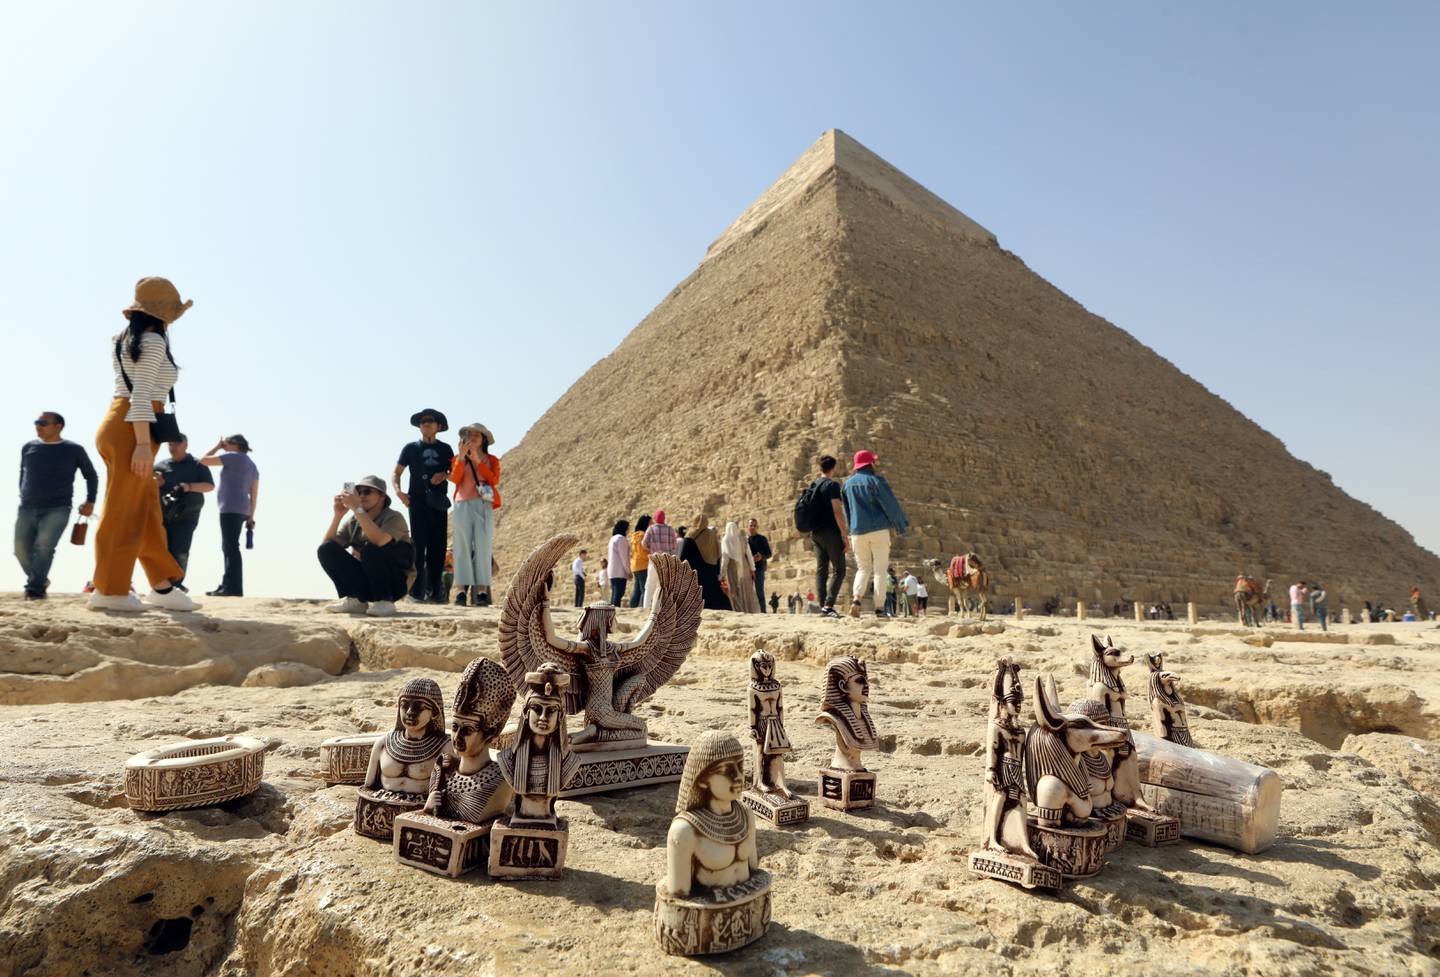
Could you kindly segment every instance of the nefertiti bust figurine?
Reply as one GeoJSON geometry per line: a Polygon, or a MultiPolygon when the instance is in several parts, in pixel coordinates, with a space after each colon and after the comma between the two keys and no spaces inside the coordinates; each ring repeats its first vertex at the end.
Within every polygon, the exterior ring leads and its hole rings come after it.
{"type": "Polygon", "coordinates": [[[835,658],[827,665],[821,702],[822,712],[815,718],[817,723],[830,726],[836,740],[836,747],[829,769],[820,771],[820,797],[825,806],[843,810],[873,806],[875,775],[867,771],[863,763],[862,751],[878,749],[878,736],[868,711],[869,683],[866,663],[852,655],[835,658]]]}
{"type": "Polygon", "coordinates": [[[389,841],[392,837],[393,819],[396,814],[417,810],[422,806],[436,760],[451,749],[445,731],[441,691],[434,679],[416,678],[406,683],[399,694],[394,730],[374,744],[363,784],[358,796],[354,828],[359,834],[389,841]]]}
{"type": "Polygon", "coordinates": [[[668,953],[691,955],[728,951],[747,944],[763,935],[770,918],[770,875],[759,868],[754,818],[739,801],[744,784],[743,749],[736,736],[722,731],[703,732],[688,754],[679,787],[675,813],[667,837],[666,875],[657,883],[656,934],[663,949],[668,953]]]}
{"type": "Polygon", "coordinates": [[[1147,663],[1150,669],[1147,692],[1152,718],[1152,727],[1156,736],[1182,746],[1197,748],[1190,732],[1186,705],[1178,690],[1179,679],[1174,673],[1163,669],[1163,653],[1154,655],[1146,654],[1147,663]]]}

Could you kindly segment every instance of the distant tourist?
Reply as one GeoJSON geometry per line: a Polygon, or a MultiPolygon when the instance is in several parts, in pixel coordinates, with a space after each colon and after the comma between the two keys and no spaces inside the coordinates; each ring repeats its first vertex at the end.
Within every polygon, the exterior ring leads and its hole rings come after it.
{"type": "Polygon", "coordinates": [[[602,557],[599,564],[596,577],[597,588],[600,593],[602,600],[608,592],[610,587],[608,568],[608,558],[602,557]]]}
{"type": "Polygon", "coordinates": [[[104,502],[95,537],[95,569],[89,607],[96,610],[141,611],[147,605],[184,612],[199,607],[176,585],[185,575],[167,549],[159,498],[152,478],[153,466],[161,435],[178,436],[173,415],[164,413],[165,401],[172,400],[179,371],[170,348],[168,331],[193,303],[181,300],[176,287],[166,279],[154,277],[138,281],[133,304],[123,312],[129,321],[128,328],[110,339],[109,353],[114,375],[111,406],[97,434],[97,448],[107,470],[104,502]],[[143,604],[131,591],[134,567],[138,560],[153,589],[143,604]]]}
{"type": "Polygon", "coordinates": [[[755,590],[753,557],[736,522],[729,521],[721,541],[721,579],[726,582],[732,610],[743,613],[760,613],[759,599],[755,590]]]}
{"type": "Polygon", "coordinates": [[[817,561],[816,580],[816,592],[823,600],[822,616],[836,617],[835,604],[846,573],[846,540],[844,529],[846,522],[840,484],[832,477],[838,462],[832,455],[821,455],[817,461],[819,472],[802,495],[806,508],[810,537],[817,561]]]}
{"type": "Polygon", "coordinates": [[[652,517],[648,514],[642,514],[637,518],[634,528],[630,534],[630,549],[631,569],[633,580],[629,605],[632,608],[640,607],[644,600],[649,568],[649,552],[643,544],[644,537],[651,524],[652,517]]]}
{"type": "Polygon", "coordinates": [[[215,490],[215,484],[208,467],[202,464],[188,451],[188,439],[182,434],[180,439],[169,443],[169,456],[155,464],[155,475],[158,481],[168,550],[180,567],[183,575],[188,570],[188,558],[194,532],[198,525],[204,502],[204,494],[215,490]]]}
{"type": "Polygon", "coordinates": [[[912,571],[907,571],[901,583],[904,600],[904,606],[903,610],[904,616],[913,616],[918,610],[919,581],[912,571]]]}
{"type": "Polygon", "coordinates": [[[632,577],[630,562],[631,543],[628,537],[629,527],[628,520],[621,519],[614,524],[608,550],[608,575],[610,591],[610,603],[617,608],[621,606],[628,582],[632,577]]]}
{"type": "Polygon", "coordinates": [[[876,471],[877,456],[869,450],[861,450],[854,456],[853,471],[842,490],[850,540],[858,565],[852,595],[851,617],[858,617],[860,602],[872,582],[877,616],[884,616],[880,607],[884,586],[884,576],[890,552],[892,531],[902,536],[908,532],[908,522],[886,479],[876,471]]]}
{"type": "Polygon", "coordinates": [[[1323,631],[1328,631],[1327,621],[1328,617],[1328,596],[1320,582],[1311,582],[1308,589],[1308,599],[1311,612],[1320,625],[1323,631]]]}
{"type": "Polygon", "coordinates": [[[917,581],[917,591],[918,617],[925,617],[928,606],[928,590],[925,583],[922,579],[917,581]]]}
{"type": "Polygon", "coordinates": [[[585,558],[588,554],[587,550],[581,549],[572,564],[572,573],[574,577],[574,607],[583,609],[586,588],[585,567],[585,558]]]}
{"type": "Polygon", "coordinates": [[[897,576],[893,567],[887,567],[885,578],[885,596],[883,606],[884,617],[895,617],[897,610],[899,584],[897,576]]]}
{"type": "MultiPolygon", "coordinates": [[[[655,510],[650,526],[645,530],[641,545],[651,557],[662,553],[678,557],[684,526],[679,533],[667,523],[667,513],[663,510],[655,510]]],[[[654,574],[647,575],[643,605],[648,608],[655,606],[655,598],[659,588],[658,579],[654,574]]]]}
{"type": "Polygon", "coordinates": [[[753,561],[754,584],[760,612],[765,613],[765,590],[764,583],[767,566],[772,556],[771,546],[767,538],[759,532],[758,521],[752,517],[747,524],[747,542],[753,561]]]}
{"type": "Polygon", "coordinates": [[[210,596],[229,597],[243,597],[243,561],[240,539],[242,529],[253,531],[258,500],[259,476],[258,469],[250,457],[251,446],[243,435],[237,434],[222,439],[200,459],[201,464],[222,468],[217,496],[224,568],[221,585],[206,594],[210,596]]]}
{"type": "Polygon", "coordinates": [[[454,566],[454,554],[452,548],[447,548],[445,555],[444,566],[442,574],[443,597],[448,603],[450,591],[454,584],[455,571],[454,566]]]}
{"type": "Polygon", "coordinates": [[[460,453],[452,459],[448,478],[456,485],[452,533],[455,558],[456,606],[491,607],[492,566],[495,511],[501,504],[499,485],[501,470],[500,458],[490,453],[494,437],[484,424],[474,423],[463,426],[459,431],[460,453]]]}
{"type": "Polygon", "coordinates": [[[1425,621],[1430,619],[1430,614],[1428,608],[1418,585],[1413,587],[1409,597],[1409,604],[1417,620],[1425,621]]]}
{"type": "Polygon", "coordinates": [[[383,479],[371,474],[358,480],[351,491],[343,491],[333,497],[331,522],[317,553],[320,564],[335,586],[339,600],[326,606],[327,611],[385,617],[395,615],[395,602],[405,596],[408,577],[414,566],[414,552],[405,518],[392,507],[383,479]]]}
{"type": "Polygon", "coordinates": [[[779,601],[778,592],[771,592],[769,603],[771,609],[770,613],[774,614],[778,614],[779,601]]]}
{"type": "Polygon", "coordinates": [[[420,439],[404,445],[392,473],[391,483],[400,501],[409,511],[409,523],[413,540],[416,572],[410,595],[416,601],[437,603],[442,601],[440,582],[447,537],[449,501],[447,483],[455,453],[448,444],[437,440],[437,434],[448,430],[448,420],[442,412],[428,408],[411,415],[410,424],[420,430],[420,439]],[[409,493],[400,490],[400,475],[409,469],[409,493]]]}
{"type": "MultiPolygon", "coordinates": [[[[706,609],[731,611],[731,603],[721,584],[720,567],[720,542],[714,529],[709,525],[708,516],[702,513],[689,535],[684,535],[679,556],[695,571],[702,590],[703,605],[706,609]]],[[[685,532],[686,527],[681,527],[681,533],[685,532]]]]}
{"type": "Polygon", "coordinates": [[[1304,581],[1298,581],[1289,588],[1292,617],[1298,629],[1303,630],[1304,616],[1304,607],[1308,597],[1308,589],[1304,581]]]}
{"type": "Polygon", "coordinates": [[[28,600],[44,599],[48,594],[49,573],[57,545],[69,522],[76,474],[82,475],[86,485],[86,498],[78,510],[82,518],[92,515],[98,491],[98,475],[83,445],[63,439],[64,417],[57,412],[44,411],[34,421],[37,437],[22,446],[19,479],[19,505],[15,528],[15,554],[26,577],[23,596],[28,600]]]}

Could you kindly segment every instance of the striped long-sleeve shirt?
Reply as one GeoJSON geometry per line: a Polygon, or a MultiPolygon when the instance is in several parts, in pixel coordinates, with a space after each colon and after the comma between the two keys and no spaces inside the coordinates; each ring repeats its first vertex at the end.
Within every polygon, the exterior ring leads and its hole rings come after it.
{"type": "Polygon", "coordinates": [[[126,385],[120,358],[115,355],[115,342],[111,339],[110,348],[115,385],[114,396],[131,399],[130,407],[125,417],[126,421],[152,422],[156,420],[152,403],[165,401],[178,376],[178,368],[167,354],[166,340],[156,332],[142,334],[140,342],[140,356],[138,360],[130,359],[128,337],[122,337],[120,348],[124,371],[133,386],[133,391],[126,385]]]}

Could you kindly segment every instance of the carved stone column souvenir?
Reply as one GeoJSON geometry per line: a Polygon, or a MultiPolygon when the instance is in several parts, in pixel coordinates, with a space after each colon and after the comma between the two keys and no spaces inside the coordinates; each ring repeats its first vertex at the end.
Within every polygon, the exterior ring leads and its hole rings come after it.
{"type": "Polygon", "coordinates": [[[1058,870],[1067,879],[1092,877],[1103,865],[1107,834],[1106,825],[1091,816],[1094,810],[1089,781],[1077,758],[1088,751],[1118,748],[1125,741],[1126,731],[1102,725],[1082,715],[1062,713],[1058,705],[1053,679],[1048,674],[1036,680],[1034,712],[1036,723],[1027,730],[1022,749],[1022,769],[1030,802],[1030,841],[1044,864],[1058,870]]]}
{"type": "Polygon", "coordinates": [[[393,839],[393,819],[399,814],[418,810],[422,807],[434,764],[441,755],[449,752],[449,740],[445,732],[442,695],[438,684],[430,678],[415,678],[406,683],[399,694],[394,730],[375,742],[362,786],[357,795],[357,805],[353,825],[357,834],[389,842],[393,839]]]}
{"type": "Polygon", "coordinates": [[[575,733],[571,746],[579,760],[559,796],[566,797],[678,780],[684,764],[686,746],[649,742],[645,720],[633,714],[636,707],[650,698],[681,667],[696,639],[702,606],[701,591],[693,569],[672,556],[660,553],[651,559],[650,572],[660,591],[646,625],[633,641],[612,638],[616,608],[606,603],[592,604],[584,610],[576,639],[559,637],[550,616],[548,600],[557,561],[580,542],[576,536],[562,534],[541,545],[525,560],[510,586],[500,620],[502,658],[515,690],[523,692],[526,674],[552,662],[572,677],[563,699],[566,714],[584,713],[585,726],[575,733]]]}
{"type": "Polygon", "coordinates": [[[831,660],[827,666],[822,690],[821,713],[815,718],[815,723],[829,726],[835,736],[836,748],[829,767],[819,770],[818,796],[825,807],[844,811],[873,807],[875,800],[876,775],[865,768],[862,761],[862,751],[878,749],[878,737],[868,711],[868,674],[865,662],[853,656],[844,656],[831,660]]]}
{"type": "Polygon", "coordinates": [[[1186,706],[1178,690],[1179,679],[1174,673],[1163,669],[1163,654],[1145,655],[1150,670],[1147,695],[1151,711],[1153,732],[1158,737],[1184,747],[1198,748],[1191,735],[1186,706]]]}
{"type": "Polygon", "coordinates": [[[744,782],[743,749],[738,739],[727,732],[703,732],[689,752],[677,795],[676,813],[667,836],[667,869],[656,885],[655,930],[660,947],[669,954],[694,955],[725,952],[747,945],[763,935],[771,918],[771,875],[759,868],[754,817],[739,800],[744,782]]]}
{"type": "Polygon", "coordinates": [[[1181,835],[1225,846],[1256,855],[1271,846],[1276,839],[1283,784],[1274,770],[1204,750],[1195,749],[1138,732],[1133,734],[1137,748],[1138,772],[1144,797],[1157,813],[1179,818],[1181,835]]]}
{"type": "Polygon", "coordinates": [[[125,763],[125,789],[127,804],[135,811],[160,812],[214,805],[237,799],[255,791],[262,781],[264,756],[269,747],[264,741],[252,737],[232,736],[186,741],[143,752],[132,757],[125,763]]]}
{"type": "Polygon", "coordinates": [[[785,784],[784,763],[786,754],[793,750],[783,725],[784,711],[781,685],[775,677],[775,658],[764,650],[753,653],[750,660],[751,678],[748,693],[749,716],[755,751],[755,768],[752,782],[742,795],[742,803],[760,817],[779,827],[801,823],[809,818],[809,802],[796,796],[785,784]]]}
{"type": "Polygon", "coordinates": [[[547,662],[524,676],[526,690],[516,742],[500,752],[497,761],[502,775],[516,796],[512,814],[496,822],[491,831],[489,873],[492,877],[523,879],[559,878],[562,873],[568,841],[568,822],[556,816],[555,804],[563,786],[573,775],[580,761],[570,750],[564,701],[572,678],[560,666],[547,662]]]}
{"type": "Polygon", "coordinates": [[[321,742],[320,753],[322,775],[327,783],[333,785],[345,784],[354,785],[363,784],[375,743],[387,734],[381,733],[363,733],[329,738],[321,742]]]}
{"type": "Polygon", "coordinates": [[[452,705],[451,755],[441,757],[433,767],[423,811],[400,814],[394,818],[395,855],[400,862],[440,874],[455,876],[486,865],[489,855],[489,839],[493,822],[507,811],[514,794],[488,750],[505,724],[516,696],[504,670],[498,663],[482,658],[473,660],[462,673],[452,705]]]}
{"type": "Polygon", "coordinates": [[[1018,666],[1009,658],[1002,658],[998,664],[992,690],[992,706],[987,738],[982,847],[969,855],[969,868],[980,875],[1015,882],[1026,888],[1044,887],[1058,889],[1064,884],[1059,870],[1043,864],[1030,842],[1021,765],[1021,757],[1025,732],[1018,720],[1024,704],[1018,666]]]}

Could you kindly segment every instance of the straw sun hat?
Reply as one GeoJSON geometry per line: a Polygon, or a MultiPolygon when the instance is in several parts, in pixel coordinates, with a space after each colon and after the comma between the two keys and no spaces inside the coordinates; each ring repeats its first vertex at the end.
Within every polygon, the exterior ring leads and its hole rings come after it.
{"type": "Polygon", "coordinates": [[[121,312],[128,320],[132,312],[143,312],[160,320],[168,325],[179,319],[193,304],[193,300],[182,301],[178,290],[169,280],[162,277],[146,277],[138,281],[135,287],[135,298],[131,305],[121,312]]]}

